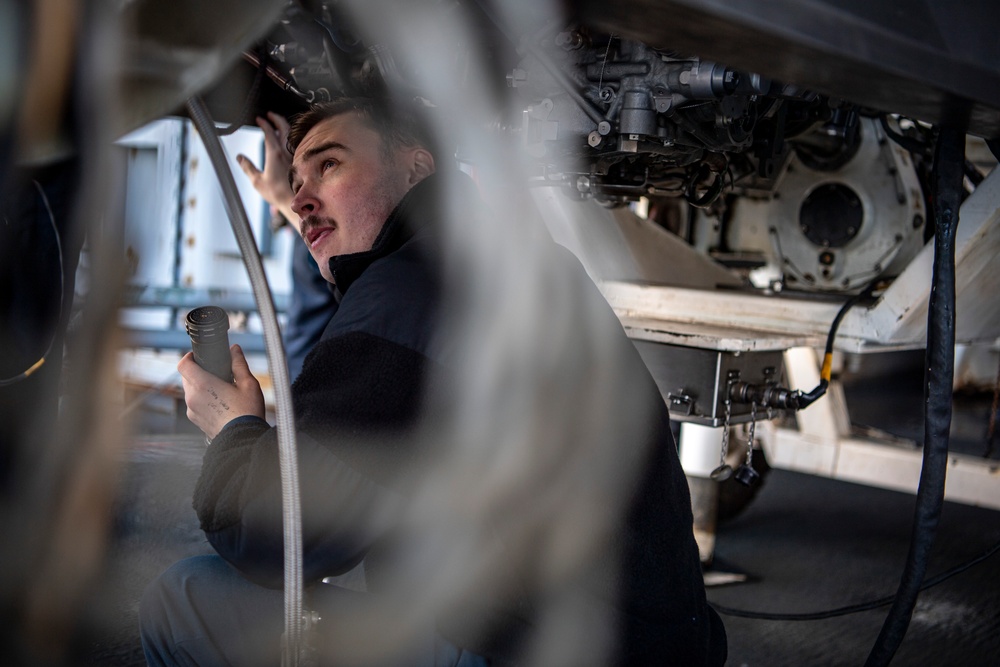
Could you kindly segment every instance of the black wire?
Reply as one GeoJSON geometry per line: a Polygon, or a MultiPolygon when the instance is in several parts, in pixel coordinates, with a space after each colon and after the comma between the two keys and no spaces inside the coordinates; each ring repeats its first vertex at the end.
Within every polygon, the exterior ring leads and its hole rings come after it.
{"type": "Polygon", "coordinates": [[[797,400],[797,410],[806,408],[825,394],[830,383],[829,372],[829,365],[831,364],[834,342],[841,322],[849,310],[862,300],[871,296],[878,282],[877,277],[864,290],[848,299],[842,306],[836,315],[829,330],[824,351],[823,368],[820,383],[810,391],[801,393],[797,400]]]}
{"type": "MultiPolygon", "coordinates": [[[[812,612],[792,613],[765,612],[741,609],[710,603],[717,612],[730,616],[763,620],[786,621],[800,621],[821,620],[871,610],[888,605],[895,601],[897,595],[890,595],[881,598],[828,610],[812,612]]],[[[923,591],[935,586],[960,573],[986,560],[1000,550],[1000,541],[978,556],[958,565],[932,578],[926,580],[918,590],[923,591]]]]}
{"type": "Polygon", "coordinates": [[[712,183],[700,197],[696,195],[697,177],[697,173],[690,183],[685,194],[685,200],[692,206],[697,208],[706,209],[716,202],[722,194],[725,186],[725,179],[724,172],[712,172],[716,176],[712,183]]]}
{"type": "Polygon", "coordinates": [[[886,114],[881,114],[879,118],[882,128],[890,139],[911,153],[921,154],[927,151],[929,145],[911,137],[908,137],[896,131],[890,126],[886,114]]]}
{"type": "Polygon", "coordinates": [[[825,354],[832,354],[835,338],[841,322],[849,310],[862,300],[870,297],[874,291],[878,281],[878,278],[872,282],[863,290],[846,301],[838,312],[831,326],[827,339],[825,349],[825,354]]]}
{"type": "Polygon", "coordinates": [[[34,373],[46,362],[55,342],[58,337],[59,323],[63,318],[65,294],[65,275],[63,251],[61,239],[50,203],[41,184],[37,180],[33,182],[40,196],[48,217],[54,236],[58,253],[60,280],[60,308],[55,331],[49,341],[46,349],[40,359],[35,362],[26,370],[14,376],[0,379],[0,387],[12,385],[25,379],[34,373]]]}

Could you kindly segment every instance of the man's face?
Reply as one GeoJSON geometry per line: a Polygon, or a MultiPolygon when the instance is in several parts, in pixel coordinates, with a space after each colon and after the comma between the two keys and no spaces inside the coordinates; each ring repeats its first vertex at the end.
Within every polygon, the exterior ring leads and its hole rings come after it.
{"type": "Polygon", "coordinates": [[[293,192],[292,210],[300,216],[299,231],[325,279],[334,282],[329,270],[329,258],[336,256],[370,250],[388,216],[414,183],[410,157],[413,149],[399,149],[388,159],[383,153],[381,137],[356,113],[350,112],[321,121],[308,132],[295,151],[290,172],[290,180],[293,192]]]}

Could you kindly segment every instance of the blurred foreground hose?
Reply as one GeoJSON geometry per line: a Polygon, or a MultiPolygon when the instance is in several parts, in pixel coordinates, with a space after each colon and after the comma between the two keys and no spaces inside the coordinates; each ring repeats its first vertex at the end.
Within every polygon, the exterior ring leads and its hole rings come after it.
{"type": "Polygon", "coordinates": [[[195,96],[188,103],[188,110],[208,153],[222,188],[225,206],[248,273],[262,323],[270,372],[274,384],[282,491],[285,579],[284,584],[285,606],[285,632],[282,663],[286,667],[298,664],[303,632],[302,591],[303,585],[302,562],[301,514],[296,453],[297,449],[292,411],[289,376],[273,301],[253,234],[235,182],[213,122],[203,101],[195,96]]]}

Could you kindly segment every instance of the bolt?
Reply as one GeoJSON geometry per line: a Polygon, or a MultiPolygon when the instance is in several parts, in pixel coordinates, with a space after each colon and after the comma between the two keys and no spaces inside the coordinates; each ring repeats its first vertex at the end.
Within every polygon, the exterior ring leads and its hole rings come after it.
{"type": "Polygon", "coordinates": [[[597,130],[601,136],[607,136],[611,131],[611,126],[610,122],[606,121],[601,121],[598,123],[597,130]]]}

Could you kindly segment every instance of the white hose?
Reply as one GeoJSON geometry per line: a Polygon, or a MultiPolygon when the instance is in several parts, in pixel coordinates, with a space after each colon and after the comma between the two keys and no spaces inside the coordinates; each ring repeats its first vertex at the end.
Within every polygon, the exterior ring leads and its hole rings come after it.
{"type": "Polygon", "coordinates": [[[296,441],[288,370],[274,304],[250,224],[222,146],[207,108],[199,96],[188,100],[187,108],[206,149],[223,191],[225,207],[246,267],[262,324],[269,368],[274,388],[282,495],[284,542],[284,602],[285,632],[282,653],[282,666],[293,667],[298,664],[303,632],[303,594],[301,517],[296,441]]]}

